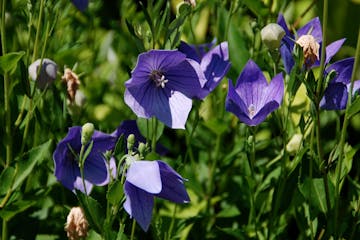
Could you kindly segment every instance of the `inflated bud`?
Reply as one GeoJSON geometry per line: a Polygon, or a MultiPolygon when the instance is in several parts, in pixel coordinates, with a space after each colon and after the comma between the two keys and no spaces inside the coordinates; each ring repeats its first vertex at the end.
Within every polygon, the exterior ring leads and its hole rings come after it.
{"type": "Polygon", "coordinates": [[[302,46],[305,64],[308,67],[312,66],[315,62],[317,60],[319,60],[319,53],[320,45],[315,39],[312,35],[302,35],[296,42],[301,48],[302,46]]]}
{"type": "Polygon", "coordinates": [[[274,50],[280,47],[281,41],[284,36],[285,36],[285,32],[283,28],[279,25],[275,23],[271,23],[262,28],[261,31],[261,38],[263,42],[270,50],[274,50]]]}
{"type": "Polygon", "coordinates": [[[138,148],[138,149],[140,156],[145,157],[147,153],[147,148],[146,144],[145,144],[141,142],[140,141],[138,148]]]}
{"type": "Polygon", "coordinates": [[[65,225],[65,230],[67,234],[68,239],[73,240],[84,239],[87,237],[88,229],[89,225],[87,220],[81,207],[73,207],[67,217],[67,221],[65,225]]]}
{"type": "Polygon", "coordinates": [[[297,134],[294,134],[286,146],[286,150],[289,154],[293,155],[297,153],[301,145],[302,137],[303,137],[302,134],[301,134],[295,133],[297,134]]]}
{"type": "Polygon", "coordinates": [[[128,151],[132,151],[133,148],[136,140],[135,137],[135,135],[133,134],[129,134],[127,140],[127,147],[128,151]]]}
{"type": "Polygon", "coordinates": [[[29,76],[30,76],[32,80],[36,81],[36,84],[39,89],[44,89],[49,85],[56,79],[57,71],[57,64],[53,61],[49,59],[45,58],[43,60],[39,59],[32,63],[28,68],[29,76]],[[40,63],[42,63],[42,67],[39,71],[40,63]],[[39,77],[38,75],[39,72],[39,77]]]}
{"type": "Polygon", "coordinates": [[[94,125],[91,123],[87,123],[82,126],[81,139],[81,144],[84,145],[88,143],[91,139],[95,129],[94,130],[94,125]]]}

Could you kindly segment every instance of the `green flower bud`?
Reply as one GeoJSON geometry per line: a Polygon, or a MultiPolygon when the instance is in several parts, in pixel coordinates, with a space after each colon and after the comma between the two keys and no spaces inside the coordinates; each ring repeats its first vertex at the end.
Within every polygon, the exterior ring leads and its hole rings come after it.
{"type": "Polygon", "coordinates": [[[302,134],[297,134],[299,133],[295,134],[294,134],[286,146],[286,150],[289,154],[293,155],[297,153],[300,147],[302,138],[303,137],[302,134]]]}
{"type": "Polygon", "coordinates": [[[261,38],[263,42],[270,50],[274,50],[280,47],[281,39],[285,36],[285,32],[283,28],[279,25],[275,23],[271,23],[262,28],[261,31],[261,38]]]}
{"type": "Polygon", "coordinates": [[[133,146],[134,148],[135,140],[136,142],[135,136],[134,134],[130,134],[127,139],[127,147],[128,151],[132,151],[133,146]]]}
{"type": "Polygon", "coordinates": [[[145,144],[141,142],[140,141],[138,148],[138,149],[140,156],[145,157],[145,156],[147,152],[147,148],[146,144],[145,144]]]}
{"type": "Polygon", "coordinates": [[[94,132],[94,125],[91,123],[87,123],[82,126],[81,139],[81,144],[84,145],[88,143],[91,139],[94,132]]]}

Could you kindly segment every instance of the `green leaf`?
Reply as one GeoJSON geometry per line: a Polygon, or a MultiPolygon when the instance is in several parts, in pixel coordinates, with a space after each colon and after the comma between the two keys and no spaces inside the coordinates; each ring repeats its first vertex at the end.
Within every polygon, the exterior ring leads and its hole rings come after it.
{"type": "Polygon", "coordinates": [[[259,17],[261,16],[265,16],[269,14],[269,10],[263,3],[263,1],[259,0],[243,0],[243,3],[253,12],[259,17]]]}
{"type": "MultiPolygon", "coordinates": [[[[304,197],[310,204],[318,210],[323,213],[327,212],[326,198],[326,194],[324,184],[324,182],[322,178],[313,178],[315,179],[306,178],[303,184],[300,185],[299,188],[300,191],[304,197]]],[[[330,196],[332,196],[334,192],[334,188],[330,181],[328,181],[329,188],[329,192],[330,196]]],[[[332,201],[331,204],[332,206],[332,201]]]]}
{"type": "Polygon", "coordinates": [[[11,187],[15,172],[15,169],[12,167],[7,167],[7,168],[3,170],[0,176],[0,196],[5,195],[11,187]]]}
{"type": "Polygon", "coordinates": [[[101,205],[94,199],[89,196],[86,195],[80,191],[76,190],[76,194],[80,204],[86,216],[86,218],[91,226],[95,231],[101,235],[103,231],[103,225],[105,217],[104,214],[104,209],[102,209],[101,205]]]}
{"type": "Polygon", "coordinates": [[[21,185],[21,184],[28,176],[32,171],[35,165],[42,162],[45,159],[51,154],[50,151],[52,143],[51,139],[39,146],[32,149],[27,153],[18,159],[17,160],[17,173],[12,189],[14,190],[21,185]]]}
{"type": "Polygon", "coordinates": [[[0,74],[3,74],[8,73],[14,71],[16,68],[17,64],[25,53],[26,52],[22,51],[20,52],[13,52],[0,56],[0,74]]]}
{"type": "Polygon", "coordinates": [[[36,201],[24,201],[21,200],[13,202],[12,203],[5,206],[5,208],[1,209],[0,212],[0,217],[8,221],[9,220],[19,213],[23,212],[24,211],[36,203],[36,201]]]}
{"type": "Polygon", "coordinates": [[[357,96],[357,97],[352,103],[348,109],[348,112],[347,119],[349,119],[353,116],[360,111],[360,96],[357,96]]]}
{"type": "Polygon", "coordinates": [[[119,204],[122,199],[124,194],[123,189],[123,187],[120,181],[118,179],[111,184],[107,193],[107,198],[110,203],[114,205],[119,204]]]}

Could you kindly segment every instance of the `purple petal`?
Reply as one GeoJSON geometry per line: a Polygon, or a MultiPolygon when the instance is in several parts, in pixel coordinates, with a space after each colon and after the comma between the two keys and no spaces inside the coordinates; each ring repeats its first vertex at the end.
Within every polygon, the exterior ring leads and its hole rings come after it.
{"type": "Polygon", "coordinates": [[[346,39],[344,38],[339,40],[338,40],[330,44],[326,47],[326,57],[325,64],[329,63],[331,59],[339,50],[345,41],[346,39]]]}
{"type": "Polygon", "coordinates": [[[277,21],[278,24],[283,28],[285,32],[285,36],[282,38],[282,42],[285,42],[287,46],[289,49],[293,49],[294,45],[293,38],[294,40],[294,38],[293,34],[291,34],[288,27],[284,17],[282,14],[279,14],[277,21]]]}
{"type": "Polygon", "coordinates": [[[159,164],[155,161],[134,161],[130,166],[128,170],[127,169],[126,181],[143,190],[149,193],[160,193],[162,189],[162,183],[160,175],[159,164]]]}
{"type": "Polygon", "coordinates": [[[84,178],[84,182],[80,176],[78,176],[74,182],[73,184],[74,188],[75,189],[79,190],[84,193],[88,195],[89,194],[91,193],[93,186],[94,185],[85,179],[84,178]],[[85,188],[86,187],[86,190],[85,192],[85,188]],[[85,183],[85,187],[84,187],[84,185],[85,183]]]}
{"type": "Polygon", "coordinates": [[[245,66],[239,77],[237,81],[236,87],[236,91],[247,107],[247,108],[251,105],[259,106],[263,98],[262,93],[262,89],[267,86],[267,82],[261,70],[253,60],[249,60],[245,66]]]}
{"type": "Polygon", "coordinates": [[[73,3],[80,11],[84,11],[88,6],[88,0],[72,0],[73,3]]]}
{"type": "MultiPolygon", "coordinates": [[[[360,80],[358,80],[354,81],[352,96],[353,94],[354,96],[356,92],[359,92],[360,88],[360,80]]],[[[350,89],[350,84],[351,83],[347,84],[347,91],[351,90],[350,89]]]]}
{"type": "Polygon", "coordinates": [[[231,65],[229,60],[228,47],[228,42],[223,42],[208,52],[202,59],[200,65],[204,72],[206,77],[207,81],[204,87],[208,92],[213,91],[223,78],[229,69],[231,65]]]}
{"type": "Polygon", "coordinates": [[[336,83],[330,83],[326,89],[324,93],[324,95],[320,102],[320,106],[322,109],[329,110],[341,110],[346,108],[347,101],[348,97],[348,93],[346,85],[342,83],[334,82],[336,83]]]}
{"type": "Polygon", "coordinates": [[[190,59],[186,59],[186,60],[177,65],[177,66],[170,69],[166,72],[166,79],[168,79],[168,83],[166,83],[166,87],[172,90],[181,92],[189,98],[193,98],[197,96],[199,92],[206,82],[206,79],[202,70],[199,63],[194,60],[190,59]]]}
{"type": "Polygon", "coordinates": [[[286,73],[290,74],[291,71],[295,63],[292,53],[292,51],[293,47],[289,47],[286,43],[283,42],[280,47],[280,53],[282,58],[286,73]]]}
{"type": "Polygon", "coordinates": [[[297,31],[298,38],[299,37],[303,35],[307,35],[309,34],[313,36],[318,43],[321,43],[322,41],[322,32],[321,25],[320,21],[318,17],[316,17],[311,20],[297,31]]]}
{"type": "Polygon", "coordinates": [[[263,90],[262,95],[261,101],[257,104],[259,104],[258,107],[261,108],[271,101],[276,101],[279,106],[281,102],[284,94],[284,80],[282,74],[282,72],[274,77],[268,86],[263,90]]]}
{"type": "Polygon", "coordinates": [[[142,88],[144,89],[136,89],[133,94],[129,89],[125,89],[124,98],[125,103],[127,104],[138,117],[145,118],[149,118],[153,116],[151,109],[147,109],[145,108],[147,105],[145,101],[144,102],[145,92],[144,90],[148,90],[150,88],[146,87],[142,88]]]}
{"type": "Polygon", "coordinates": [[[334,70],[336,72],[336,76],[333,78],[331,82],[339,82],[345,84],[351,83],[350,82],[351,76],[354,63],[354,59],[352,56],[351,58],[347,58],[336,62],[332,64],[328,67],[326,68],[325,73],[326,75],[330,73],[330,72],[334,70]]]}
{"type": "Polygon", "coordinates": [[[184,179],[174,170],[168,165],[164,162],[160,161],[155,161],[157,162],[159,166],[162,185],[162,189],[160,193],[154,195],[171,201],[172,201],[176,203],[186,203],[190,201],[190,199],[186,191],[184,184],[184,179]]]}
{"type": "Polygon", "coordinates": [[[124,191],[126,196],[126,200],[123,205],[126,212],[138,222],[142,229],[146,232],[148,229],[151,222],[153,205],[154,203],[154,199],[153,195],[146,192],[126,181],[124,185],[124,191]]]}
{"type": "Polygon", "coordinates": [[[201,57],[196,50],[196,47],[192,45],[190,45],[182,41],[181,41],[179,46],[178,49],[178,50],[186,55],[186,57],[194,60],[200,63],[201,59],[201,57]]]}
{"type": "Polygon", "coordinates": [[[248,125],[251,125],[251,120],[248,115],[248,108],[235,90],[231,81],[230,79],[229,81],[229,88],[227,96],[225,105],[226,109],[226,111],[231,112],[237,116],[241,122],[243,122],[248,125]]]}
{"type": "Polygon", "coordinates": [[[257,125],[264,121],[268,115],[279,107],[279,103],[276,101],[269,101],[271,102],[267,102],[257,113],[249,122],[248,125],[252,126],[256,126],[257,125]]]}

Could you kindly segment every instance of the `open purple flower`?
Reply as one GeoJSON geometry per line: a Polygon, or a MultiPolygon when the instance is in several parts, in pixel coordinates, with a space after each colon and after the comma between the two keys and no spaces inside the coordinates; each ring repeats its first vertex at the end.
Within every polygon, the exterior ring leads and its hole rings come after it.
{"type": "Polygon", "coordinates": [[[179,51],[183,52],[187,57],[192,59],[200,63],[200,66],[206,77],[206,82],[202,89],[197,96],[200,100],[204,98],[212,91],[213,91],[227,73],[231,65],[229,59],[228,46],[228,42],[223,42],[213,48],[213,43],[204,44],[195,46],[196,45],[190,45],[182,41],[181,42],[179,47],[179,51]]]}
{"type": "Polygon", "coordinates": [[[186,55],[176,50],[153,50],[140,54],[135,68],[132,73],[131,79],[126,82],[125,101],[127,105],[131,108],[138,117],[146,118],[155,117],[168,126],[172,128],[185,128],[185,124],[192,105],[192,98],[196,97],[205,83],[205,78],[198,63],[192,59],[186,58],[186,55]]]}
{"type": "Polygon", "coordinates": [[[238,79],[235,88],[234,88],[231,80],[229,80],[229,89],[226,101],[226,110],[235,114],[241,121],[250,126],[256,126],[265,120],[268,114],[269,114],[280,106],[284,93],[284,83],[282,74],[276,75],[269,84],[258,66],[250,59],[245,66],[238,79]]]}
{"type": "MultiPolygon", "coordinates": [[[[331,71],[335,71],[335,76],[329,83],[324,93],[324,95],[320,102],[320,108],[327,110],[341,110],[345,109],[347,104],[348,98],[348,93],[350,89],[350,84],[353,66],[354,64],[354,57],[341,60],[334,63],[325,69],[325,75],[328,75],[331,71]]],[[[355,81],[353,88],[353,94],[360,89],[360,81],[355,81]]]]}
{"type": "MultiPolygon", "coordinates": [[[[124,139],[127,139],[130,134],[134,134],[135,138],[136,141],[134,145],[137,148],[140,142],[145,143],[147,139],[143,136],[142,136],[137,125],[136,120],[124,120],[120,125],[115,131],[115,132],[111,134],[115,136],[118,138],[122,135],[124,136],[124,139]]],[[[162,145],[157,143],[156,148],[156,152],[160,155],[165,155],[169,150],[162,145]]]]}
{"type": "Polygon", "coordinates": [[[176,203],[186,203],[190,201],[189,197],[184,186],[184,179],[166,163],[161,161],[135,161],[131,163],[126,175],[126,179],[124,189],[126,197],[126,201],[124,203],[124,208],[131,217],[134,217],[144,231],[147,231],[151,222],[153,205],[154,203],[154,197],[158,197],[166,199],[176,203]]]}
{"type": "MultiPolygon", "coordinates": [[[[292,53],[294,49],[295,42],[294,41],[302,47],[304,52],[305,64],[306,67],[312,67],[319,66],[321,57],[322,33],[321,24],[319,18],[317,17],[311,20],[301,28],[297,30],[297,38],[295,39],[294,35],[290,33],[283,15],[279,14],[277,22],[285,31],[286,35],[283,37],[281,46],[280,47],[280,53],[284,63],[285,70],[289,74],[295,63],[293,58],[292,53]]],[[[345,37],[332,43],[327,46],[326,49],[325,64],[329,63],[330,59],[337,53],[345,41],[345,37]]]]}
{"type": "MultiPolygon", "coordinates": [[[[85,193],[85,189],[83,183],[80,172],[79,163],[79,155],[81,147],[81,126],[70,127],[66,137],[59,142],[53,155],[55,166],[55,175],[58,181],[59,181],[67,188],[72,191],[77,189],[85,193]]],[[[116,170],[115,161],[112,157],[110,160],[110,165],[109,167],[103,154],[107,151],[113,150],[117,140],[115,136],[103,133],[99,131],[94,131],[91,139],[93,142],[93,146],[90,153],[84,163],[84,177],[86,189],[86,194],[90,193],[94,184],[100,186],[105,185],[109,182],[110,176],[109,169],[111,169],[111,174],[116,175],[114,171],[116,170]]]]}
{"type": "Polygon", "coordinates": [[[72,0],[72,2],[76,7],[77,8],[81,11],[84,11],[88,6],[89,1],[87,0],[72,0]]]}

